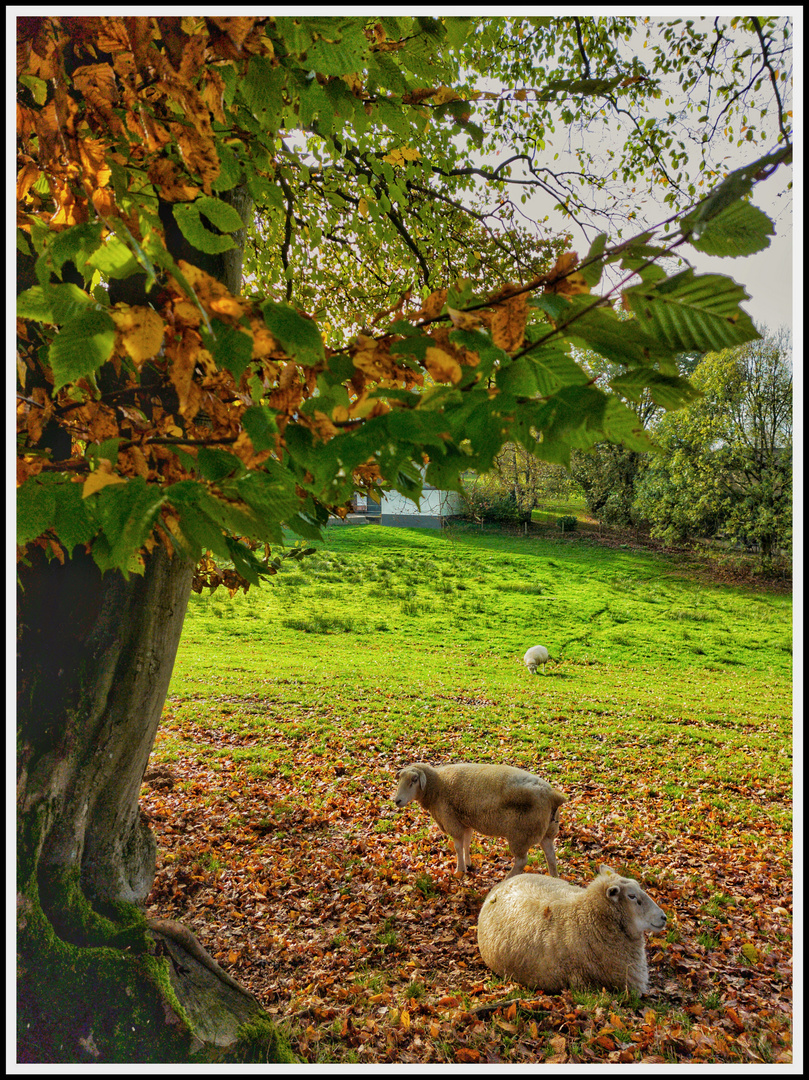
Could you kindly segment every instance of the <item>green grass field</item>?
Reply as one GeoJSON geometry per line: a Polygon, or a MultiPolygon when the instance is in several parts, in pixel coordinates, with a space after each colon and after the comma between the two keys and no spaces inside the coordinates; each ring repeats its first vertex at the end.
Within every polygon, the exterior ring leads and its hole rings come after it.
{"type": "MultiPolygon", "coordinates": [[[[786,591],[718,583],[696,563],[666,555],[604,546],[585,536],[507,536],[470,527],[436,531],[334,526],[311,558],[286,564],[269,586],[245,594],[192,596],[153,763],[169,766],[178,781],[171,792],[144,789],[144,802],[162,851],[154,902],[162,915],[185,917],[211,951],[272,1010],[304,1017],[293,1038],[302,1060],[315,1062],[790,1061],[791,859],[791,598],[786,591]],[[602,862],[639,879],[670,916],[669,930],[647,945],[654,993],[641,1002],[566,993],[537,1006],[531,991],[492,977],[476,952],[475,919],[483,897],[511,865],[504,840],[474,837],[475,874],[457,882],[451,844],[415,803],[397,815],[390,800],[398,768],[412,760],[505,762],[538,772],[568,793],[557,849],[561,876],[584,885],[602,862]],[[520,661],[526,648],[539,642],[551,651],[546,675],[530,676],[520,661]],[[507,1019],[490,1005],[502,998],[534,1001],[507,1019]],[[602,1019],[611,1012],[625,1027],[605,1031],[602,1019]]],[[[546,870],[540,850],[528,868],[546,870]]]]}

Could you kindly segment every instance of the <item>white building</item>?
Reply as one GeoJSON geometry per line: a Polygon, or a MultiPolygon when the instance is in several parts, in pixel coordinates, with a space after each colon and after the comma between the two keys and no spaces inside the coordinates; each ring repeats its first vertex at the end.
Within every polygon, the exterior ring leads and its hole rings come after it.
{"type": "Polygon", "coordinates": [[[382,496],[380,523],[384,525],[411,527],[441,528],[446,520],[462,512],[464,503],[459,494],[435,488],[425,483],[418,505],[395,491],[386,493],[382,496]]]}

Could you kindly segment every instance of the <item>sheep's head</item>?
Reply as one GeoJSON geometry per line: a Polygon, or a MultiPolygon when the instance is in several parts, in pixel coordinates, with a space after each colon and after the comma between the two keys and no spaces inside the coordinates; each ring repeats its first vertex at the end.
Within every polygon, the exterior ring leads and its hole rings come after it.
{"type": "Polygon", "coordinates": [[[622,877],[605,865],[599,867],[599,875],[595,880],[609,904],[614,906],[619,918],[620,925],[629,936],[635,938],[647,931],[663,929],[667,921],[666,913],[645,893],[636,880],[622,877]]]}
{"type": "Polygon", "coordinates": [[[415,798],[426,786],[426,776],[423,770],[411,766],[401,770],[398,776],[398,786],[393,800],[397,808],[402,809],[415,798]]]}

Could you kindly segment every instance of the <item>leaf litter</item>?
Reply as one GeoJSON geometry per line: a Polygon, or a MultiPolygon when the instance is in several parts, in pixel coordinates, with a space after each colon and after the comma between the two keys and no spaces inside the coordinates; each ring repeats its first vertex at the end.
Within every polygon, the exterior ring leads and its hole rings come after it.
{"type": "MultiPolygon", "coordinates": [[[[258,778],[237,752],[260,739],[257,735],[170,716],[161,729],[151,764],[161,765],[161,744],[179,735],[189,740],[144,787],[141,805],[158,840],[159,862],[149,913],[184,920],[205,948],[291,1032],[293,1049],[302,1062],[417,1063],[785,1063],[791,1061],[792,909],[788,831],[766,812],[767,802],[784,798],[776,783],[745,792],[765,811],[753,823],[704,802],[697,784],[681,802],[635,787],[623,800],[596,782],[571,795],[559,840],[564,877],[585,885],[602,861],[637,875],[669,915],[669,931],[647,941],[652,991],[642,999],[602,992],[543,994],[494,977],[476,950],[476,919],[486,893],[509,869],[506,842],[474,835],[475,872],[458,881],[449,842],[419,807],[397,815],[390,800],[400,762],[430,757],[430,747],[398,741],[395,756],[377,745],[373,729],[347,731],[343,757],[325,755],[278,728],[260,734],[279,754],[258,778]]],[[[225,711],[229,722],[252,703],[234,698],[225,711]]],[[[543,758],[563,760],[561,749],[548,748],[543,758]]]]}

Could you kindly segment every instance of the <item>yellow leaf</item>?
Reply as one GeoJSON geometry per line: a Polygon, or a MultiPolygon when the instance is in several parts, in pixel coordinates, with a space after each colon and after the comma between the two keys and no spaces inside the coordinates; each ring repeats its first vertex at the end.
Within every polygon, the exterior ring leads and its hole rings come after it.
{"type": "Polygon", "coordinates": [[[400,1018],[400,1025],[406,1030],[408,1030],[410,1026],[410,1018],[409,1014],[406,1009],[402,1011],[400,1018]]]}
{"type": "Polygon", "coordinates": [[[462,378],[462,370],[460,365],[454,357],[442,349],[430,346],[426,350],[424,365],[428,372],[436,381],[457,383],[462,378]]]}
{"type": "Polygon", "coordinates": [[[109,312],[121,335],[122,343],[127,352],[138,367],[158,353],[162,345],[164,332],[164,323],[160,316],[151,308],[141,307],[116,307],[109,312]]]}
{"type": "Polygon", "coordinates": [[[442,86],[431,97],[432,103],[439,105],[450,101],[459,100],[463,100],[462,96],[452,89],[448,87],[442,86]]]}
{"type": "Polygon", "coordinates": [[[752,963],[758,963],[759,958],[758,953],[754,945],[749,942],[745,942],[741,947],[741,951],[745,958],[752,963]]]}
{"type": "Polygon", "coordinates": [[[418,149],[407,146],[393,149],[390,153],[385,156],[383,160],[394,166],[402,165],[407,161],[415,161],[420,159],[421,155],[418,149]]]}
{"type": "Polygon", "coordinates": [[[106,459],[99,459],[97,468],[88,476],[83,485],[82,492],[82,498],[86,498],[92,494],[111,484],[126,483],[126,478],[112,472],[112,466],[110,461],[106,459]]]}
{"type": "Polygon", "coordinates": [[[527,92],[525,89],[521,89],[515,92],[515,99],[519,101],[525,101],[527,96],[527,92]]]}
{"type": "Polygon", "coordinates": [[[457,329],[464,330],[471,330],[476,329],[481,326],[481,318],[473,313],[469,313],[447,306],[447,312],[453,324],[457,329]]]}
{"type": "Polygon", "coordinates": [[[361,216],[367,218],[369,210],[368,205],[368,201],[364,197],[359,199],[358,210],[361,216]]]}

